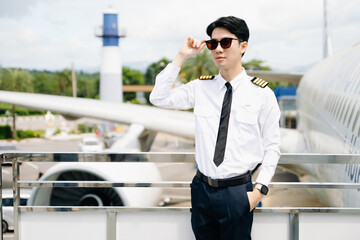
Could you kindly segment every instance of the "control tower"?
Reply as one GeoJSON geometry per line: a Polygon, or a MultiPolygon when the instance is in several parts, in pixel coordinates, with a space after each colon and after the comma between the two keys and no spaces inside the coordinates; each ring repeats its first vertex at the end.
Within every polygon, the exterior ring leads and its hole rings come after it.
{"type": "Polygon", "coordinates": [[[118,21],[118,13],[112,9],[109,9],[103,12],[103,21],[102,34],[96,34],[97,37],[101,37],[103,41],[102,60],[100,74],[100,100],[106,101],[117,102],[123,102],[122,79],[122,66],[120,57],[119,38],[125,37],[125,34],[119,34],[118,21]]]}

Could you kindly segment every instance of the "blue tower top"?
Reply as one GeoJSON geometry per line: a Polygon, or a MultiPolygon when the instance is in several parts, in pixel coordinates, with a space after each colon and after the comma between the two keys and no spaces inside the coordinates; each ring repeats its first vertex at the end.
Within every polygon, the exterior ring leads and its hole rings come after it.
{"type": "Polygon", "coordinates": [[[118,13],[113,10],[109,10],[105,11],[103,15],[103,30],[102,35],[97,35],[98,37],[102,37],[103,39],[103,46],[119,46],[119,38],[121,37],[125,37],[125,35],[119,35],[118,30],[118,13]]]}
{"type": "Polygon", "coordinates": [[[116,14],[108,13],[104,13],[103,18],[104,22],[103,31],[103,46],[119,46],[118,25],[118,15],[116,14]]]}

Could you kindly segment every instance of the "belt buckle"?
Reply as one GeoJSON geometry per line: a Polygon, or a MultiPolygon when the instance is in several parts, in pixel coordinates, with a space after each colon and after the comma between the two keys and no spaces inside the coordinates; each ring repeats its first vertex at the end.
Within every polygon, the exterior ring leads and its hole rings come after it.
{"type": "Polygon", "coordinates": [[[219,182],[217,180],[210,178],[208,178],[208,184],[213,187],[218,188],[219,186],[219,182]]]}

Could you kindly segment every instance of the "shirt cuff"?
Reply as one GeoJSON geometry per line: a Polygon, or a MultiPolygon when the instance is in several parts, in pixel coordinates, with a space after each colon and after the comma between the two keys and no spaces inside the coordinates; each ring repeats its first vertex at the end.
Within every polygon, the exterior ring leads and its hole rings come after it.
{"type": "Polygon", "coordinates": [[[268,186],[275,172],[275,171],[280,155],[278,152],[269,150],[267,150],[263,160],[263,164],[261,165],[259,174],[256,180],[256,183],[260,183],[264,185],[268,186]]]}

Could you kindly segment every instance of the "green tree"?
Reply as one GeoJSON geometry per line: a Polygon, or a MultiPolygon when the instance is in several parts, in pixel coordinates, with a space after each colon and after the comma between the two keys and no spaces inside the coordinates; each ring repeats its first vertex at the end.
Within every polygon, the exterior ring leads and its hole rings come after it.
{"type": "MultiPolygon", "coordinates": [[[[123,67],[122,70],[123,81],[123,85],[144,85],[145,80],[144,75],[144,74],[137,70],[133,70],[128,67],[123,67]]],[[[136,93],[128,92],[127,92],[123,94],[124,96],[124,100],[125,102],[134,100],[136,97],[136,93]]]]}
{"type": "Polygon", "coordinates": [[[12,131],[9,125],[5,125],[7,126],[0,126],[0,139],[8,139],[12,137],[12,131]]]}
{"type": "Polygon", "coordinates": [[[33,77],[27,70],[15,69],[8,68],[2,75],[3,75],[1,79],[0,89],[8,91],[27,92],[33,92],[33,77]]]}
{"type": "Polygon", "coordinates": [[[155,79],[158,74],[169,64],[169,60],[167,58],[163,58],[158,61],[154,63],[151,64],[147,69],[145,75],[145,84],[148,85],[154,85],[155,83],[155,79]]]}
{"type": "Polygon", "coordinates": [[[60,72],[56,72],[54,76],[55,80],[57,84],[58,94],[61,95],[72,96],[72,88],[71,71],[67,69],[60,72]]]}
{"type": "Polygon", "coordinates": [[[144,85],[144,74],[137,70],[133,70],[128,67],[124,67],[122,68],[123,84],[126,85],[144,85]]]}
{"type": "Polygon", "coordinates": [[[33,85],[35,94],[36,93],[48,94],[52,94],[56,93],[57,85],[53,76],[55,74],[48,74],[44,72],[40,72],[42,73],[33,73],[34,77],[33,85]]]}
{"type": "MultiPolygon", "coordinates": [[[[153,63],[149,66],[147,68],[145,75],[145,84],[148,85],[154,85],[156,76],[168,65],[170,61],[166,58],[163,58],[158,61],[154,63],[153,63]]],[[[149,97],[150,93],[148,92],[146,93],[145,94],[145,99],[146,97],[148,103],[150,104],[149,97]]]]}
{"type": "Polygon", "coordinates": [[[78,97],[89,98],[97,98],[99,94],[99,80],[100,78],[99,73],[89,74],[85,74],[87,73],[79,72],[81,73],[77,73],[77,95],[78,97]]]}
{"type": "Polygon", "coordinates": [[[267,66],[263,66],[264,61],[255,59],[253,60],[251,60],[247,62],[242,63],[242,66],[247,70],[269,70],[267,71],[271,70],[271,68],[267,66]]]}
{"type": "Polygon", "coordinates": [[[213,75],[218,74],[218,69],[213,62],[211,52],[206,49],[204,49],[198,54],[194,57],[191,58],[186,61],[182,67],[180,72],[180,76],[183,82],[185,83],[190,81],[191,80],[196,79],[203,75],[213,75]]]}
{"type": "MultiPolygon", "coordinates": [[[[24,92],[33,92],[33,87],[32,80],[33,82],[33,77],[29,72],[25,70],[13,69],[8,68],[1,80],[1,84],[0,89],[9,91],[24,92]]],[[[12,108],[13,124],[13,138],[15,139],[17,138],[16,131],[16,108],[14,104],[12,108]]]]}

